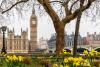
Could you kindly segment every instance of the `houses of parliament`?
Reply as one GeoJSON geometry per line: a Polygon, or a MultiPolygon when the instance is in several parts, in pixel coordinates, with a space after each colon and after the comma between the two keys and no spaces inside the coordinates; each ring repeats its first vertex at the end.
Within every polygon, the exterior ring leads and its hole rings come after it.
{"type": "MultiPolygon", "coordinates": [[[[7,36],[5,40],[6,41],[5,44],[6,49],[7,53],[33,53],[37,47],[37,19],[35,14],[35,10],[33,8],[32,13],[30,17],[30,41],[28,38],[28,29],[27,31],[23,31],[21,28],[21,35],[15,35],[14,32],[15,34],[14,29],[12,30],[7,29],[7,36]]],[[[2,33],[0,33],[0,51],[1,51],[3,43],[2,40],[3,40],[2,37],[2,33]]]]}

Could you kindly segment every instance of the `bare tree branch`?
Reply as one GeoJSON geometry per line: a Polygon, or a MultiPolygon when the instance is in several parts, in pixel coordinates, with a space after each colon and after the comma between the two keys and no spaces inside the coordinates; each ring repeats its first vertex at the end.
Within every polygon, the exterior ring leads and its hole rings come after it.
{"type": "Polygon", "coordinates": [[[76,0],[71,6],[69,11],[71,12],[73,7],[79,0],[76,0]]]}
{"type": "Polygon", "coordinates": [[[63,5],[63,6],[65,9],[66,16],[70,14],[71,14],[71,13],[68,8],[68,4],[70,0],[66,1],[63,5]]]}
{"type": "Polygon", "coordinates": [[[70,23],[68,22],[76,18],[80,11],[80,9],[82,10],[82,12],[90,7],[91,5],[95,0],[88,0],[88,1],[87,5],[83,6],[83,8],[82,8],[78,8],[73,14],[66,16],[63,20],[62,18],[62,22],[66,23],[64,24],[68,23],[70,23]]]}
{"type": "Polygon", "coordinates": [[[52,2],[47,2],[50,3],[57,2],[60,3],[64,3],[60,1],[50,1],[52,2]]]}
{"type": "Polygon", "coordinates": [[[46,11],[50,16],[52,20],[54,22],[54,26],[56,29],[59,24],[56,24],[60,22],[60,20],[57,14],[51,6],[49,2],[49,0],[38,0],[39,3],[43,6],[46,11]]]}
{"type": "Polygon", "coordinates": [[[8,11],[10,10],[15,6],[20,3],[30,1],[28,0],[22,0],[20,1],[19,1],[11,6],[9,9],[2,11],[2,15],[3,14],[8,11]]]}

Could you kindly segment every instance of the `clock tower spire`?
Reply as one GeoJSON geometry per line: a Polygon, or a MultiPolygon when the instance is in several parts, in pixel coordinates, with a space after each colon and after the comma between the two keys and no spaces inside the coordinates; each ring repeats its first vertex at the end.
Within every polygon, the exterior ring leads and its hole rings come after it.
{"type": "Polygon", "coordinates": [[[37,18],[35,14],[35,10],[33,6],[32,13],[32,14],[30,18],[30,40],[29,49],[29,53],[33,53],[37,47],[37,18]]]}

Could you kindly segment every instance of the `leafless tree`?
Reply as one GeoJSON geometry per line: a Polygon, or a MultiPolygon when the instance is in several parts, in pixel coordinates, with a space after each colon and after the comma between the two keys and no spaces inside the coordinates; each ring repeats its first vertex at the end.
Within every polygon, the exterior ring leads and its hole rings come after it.
{"type": "Polygon", "coordinates": [[[80,8],[81,6],[80,11],[77,17],[76,25],[74,38],[74,43],[73,48],[74,46],[73,51],[73,55],[76,56],[77,54],[77,44],[79,32],[80,24],[80,22],[82,14],[81,8],[83,7],[84,0],[81,0],[80,3],[80,8]]]}

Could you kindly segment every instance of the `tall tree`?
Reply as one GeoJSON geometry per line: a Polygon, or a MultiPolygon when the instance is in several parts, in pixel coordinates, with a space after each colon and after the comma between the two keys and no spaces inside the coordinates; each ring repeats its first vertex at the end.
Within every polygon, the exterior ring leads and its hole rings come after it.
{"type": "Polygon", "coordinates": [[[81,8],[82,8],[85,0],[80,0],[80,11],[77,17],[75,30],[74,40],[73,51],[73,55],[76,56],[77,54],[77,48],[78,42],[77,44],[78,40],[79,30],[80,26],[80,22],[82,14],[81,8]]]}
{"type": "MultiPolygon", "coordinates": [[[[59,55],[59,54],[64,47],[64,43],[65,45],[64,40],[64,29],[66,24],[69,23],[70,23],[71,20],[75,19],[80,12],[81,9],[81,13],[82,12],[87,9],[91,6],[92,2],[96,1],[94,0],[88,0],[88,3],[84,6],[80,7],[77,9],[72,13],[72,8],[76,2],[80,2],[82,0],[76,0],[71,6],[69,10],[68,7],[69,5],[67,4],[71,1],[70,0],[66,0],[63,4],[62,6],[65,8],[66,15],[65,18],[64,18],[61,20],[60,20],[58,15],[57,14],[51,6],[50,4],[50,0],[38,0],[38,1],[44,8],[51,18],[53,22],[55,30],[57,34],[56,39],[56,54],[59,55]]],[[[81,3],[84,4],[84,3],[85,2],[81,3]]]]}
{"type": "MultiPolygon", "coordinates": [[[[81,13],[82,12],[90,7],[91,5],[95,0],[83,0],[86,2],[82,3],[85,5],[81,7],[80,6],[79,4],[77,8],[78,9],[73,10],[74,6],[76,3],[80,3],[81,0],[52,0],[54,1],[48,0],[37,0],[43,7],[50,17],[52,19],[55,30],[57,35],[56,36],[56,53],[58,56],[64,47],[64,43],[65,45],[64,40],[64,29],[66,24],[70,23],[71,20],[75,19],[80,12],[81,9],[81,13]],[[51,4],[52,3],[53,3],[56,2],[60,4],[65,10],[65,17],[60,20],[60,18],[56,11],[54,10],[51,4]]],[[[18,4],[20,3],[30,1],[28,0],[17,0],[17,2],[11,6],[11,7],[6,10],[2,11],[2,13],[4,13],[10,10],[12,9],[10,8],[12,8],[18,4]]]]}

